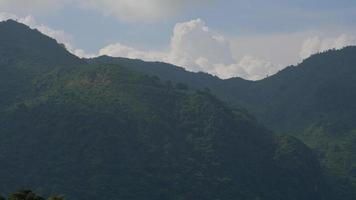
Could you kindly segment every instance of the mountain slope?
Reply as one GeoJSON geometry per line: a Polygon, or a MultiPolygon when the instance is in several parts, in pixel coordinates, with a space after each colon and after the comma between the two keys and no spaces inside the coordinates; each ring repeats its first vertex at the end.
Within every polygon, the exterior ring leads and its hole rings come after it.
{"type": "Polygon", "coordinates": [[[239,100],[233,96],[239,90],[250,85],[252,83],[241,78],[237,78],[229,80],[222,80],[215,76],[213,76],[207,73],[201,72],[196,73],[187,71],[183,68],[170,64],[159,62],[146,62],[141,60],[124,58],[118,58],[106,56],[100,56],[100,57],[89,59],[84,59],[90,64],[116,64],[151,76],[155,76],[159,78],[163,81],[167,81],[177,83],[183,83],[192,88],[201,90],[208,89],[218,96],[222,99],[234,105],[239,100]]]}
{"type": "Polygon", "coordinates": [[[341,199],[354,199],[356,195],[356,181],[355,171],[356,167],[355,149],[356,140],[355,127],[356,111],[356,47],[348,47],[341,50],[332,50],[312,56],[297,66],[290,66],[275,75],[262,80],[253,82],[235,78],[227,80],[221,80],[209,75],[192,73],[166,64],[154,69],[155,63],[148,63],[137,65],[137,61],[118,58],[99,57],[93,60],[100,63],[113,63],[120,64],[134,70],[157,76],[161,78],[185,83],[191,87],[198,88],[208,88],[221,99],[236,107],[243,107],[256,116],[256,118],[266,126],[281,134],[292,134],[298,137],[318,152],[320,160],[327,172],[337,177],[335,185],[340,186],[341,193],[345,196],[341,199]],[[175,77],[176,72],[182,75],[175,77]],[[162,69],[165,67],[170,69],[162,69]]]}
{"type": "Polygon", "coordinates": [[[0,79],[0,92],[2,95],[0,99],[0,107],[7,105],[16,100],[22,99],[30,93],[26,93],[30,90],[29,86],[34,79],[50,71],[59,66],[67,66],[85,63],[83,61],[69,53],[64,47],[51,38],[42,34],[36,30],[33,30],[24,25],[12,20],[9,20],[4,22],[0,22],[0,64],[1,68],[0,79]]]}
{"type": "Polygon", "coordinates": [[[268,106],[262,102],[259,106],[264,106],[266,110],[261,118],[264,122],[279,131],[284,132],[288,131],[299,137],[307,144],[318,152],[323,165],[329,173],[336,176],[335,185],[341,186],[339,190],[351,199],[356,198],[356,157],[354,156],[356,152],[356,126],[354,122],[356,118],[356,47],[349,47],[341,50],[334,50],[312,56],[297,67],[291,67],[285,70],[273,77],[263,80],[256,84],[255,89],[257,92],[249,99],[244,99],[251,102],[252,98],[256,103],[258,98],[266,97],[270,101],[268,106]],[[351,184],[354,189],[349,189],[351,184]],[[350,190],[354,191],[349,194],[350,190]]]}
{"type": "Polygon", "coordinates": [[[285,131],[290,132],[304,129],[310,121],[333,121],[337,120],[347,122],[347,124],[352,125],[352,121],[356,116],[356,108],[354,103],[356,96],[355,90],[356,84],[355,76],[356,72],[356,47],[348,47],[341,50],[333,50],[323,53],[315,55],[296,66],[290,66],[275,75],[259,81],[249,81],[238,78],[223,80],[204,73],[195,73],[186,71],[182,68],[164,63],[146,62],[121,58],[113,58],[105,56],[87,60],[90,63],[107,63],[118,64],[143,73],[158,77],[163,80],[167,80],[180,83],[184,83],[193,88],[200,89],[209,88],[216,95],[223,100],[231,105],[245,107],[258,118],[262,122],[269,127],[280,132],[285,131]]]}
{"type": "MultiPolygon", "coordinates": [[[[239,111],[233,113],[209,94],[177,90],[168,86],[162,85],[154,79],[138,76],[116,66],[112,67],[99,66],[94,68],[83,67],[70,70],[63,80],[53,83],[53,87],[34,100],[28,101],[4,113],[1,123],[2,143],[2,151],[6,153],[6,159],[1,161],[5,169],[1,175],[6,183],[5,188],[12,190],[20,184],[31,185],[41,188],[46,186],[54,190],[62,191],[78,199],[94,198],[165,199],[181,198],[186,199],[249,199],[258,197],[262,199],[284,199],[288,197],[307,199],[322,199],[323,185],[319,167],[311,152],[304,152],[295,160],[287,161],[289,157],[306,148],[302,146],[287,145],[287,148],[296,148],[295,152],[279,151],[272,135],[259,126],[245,114],[239,111]],[[294,178],[280,180],[283,172],[294,178]],[[304,167],[294,168],[300,161],[304,167]],[[17,176],[24,177],[23,181],[18,181],[17,176]],[[79,186],[86,191],[81,193],[79,186]],[[16,177],[8,176],[9,172],[16,177]]],[[[52,74],[49,80],[57,80],[52,74]]]]}
{"type": "Polygon", "coordinates": [[[6,21],[0,22],[0,44],[1,42],[0,51],[1,58],[0,63],[5,64],[13,63],[14,62],[23,61],[27,58],[31,58],[31,61],[43,63],[49,66],[54,64],[58,65],[78,63],[83,63],[80,59],[69,53],[65,48],[63,44],[58,44],[57,41],[45,35],[41,34],[38,30],[34,30],[30,28],[23,24],[17,22],[13,20],[6,21]],[[46,51],[42,50],[46,49],[46,51]]]}
{"type": "Polygon", "coordinates": [[[4,192],[14,191],[21,187],[30,187],[45,193],[62,193],[72,199],[156,199],[252,199],[275,200],[289,199],[322,200],[332,198],[318,162],[313,153],[303,144],[293,137],[276,137],[260,125],[246,112],[239,110],[232,110],[207,91],[195,91],[169,82],[163,83],[156,78],[131,71],[119,65],[101,64],[86,64],[68,53],[54,41],[13,21],[1,23],[0,38],[4,43],[0,66],[1,81],[0,92],[4,98],[0,102],[0,162],[2,166],[0,173],[0,190],[4,192]],[[13,29],[25,36],[30,35],[25,41],[13,39],[14,35],[6,34],[13,29]],[[29,41],[47,45],[28,46],[29,41]],[[10,39],[14,44],[10,46],[10,39]]]}
{"type": "Polygon", "coordinates": [[[341,50],[333,50],[312,56],[299,65],[290,67],[273,76],[252,84],[250,95],[240,96],[235,96],[238,98],[255,113],[260,113],[261,120],[276,130],[287,131],[295,131],[302,130],[312,123],[325,121],[336,122],[341,122],[346,125],[353,126],[353,120],[356,116],[356,108],[354,103],[356,99],[356,66],[356,47],[348,47],[341,50]],[[260,101],[261,98],[267,99],[267,101],[260,101]]]}

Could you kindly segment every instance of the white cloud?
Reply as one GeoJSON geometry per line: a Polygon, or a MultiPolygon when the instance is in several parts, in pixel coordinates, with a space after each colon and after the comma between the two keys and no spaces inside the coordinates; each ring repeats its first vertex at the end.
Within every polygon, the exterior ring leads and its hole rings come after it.
{"type": "Polygon", "coordinates": [[[280,66],[275,66],[270,62],[250,56],[243,57],[239,62],[234,59],[231,52],[230,43],[225,37],[208,28],[202,20],[198,19],[182,23],[179,23],[175,26],[171,40],[170,49],[165,52],[142,51],[119,43],[115,44],[109,45],[100,50],[99,54],[112,56],[134,58],[150,61],[161,61],[170,63],[185,67],[187,70],[196,72],[201,71],[207,72],[218,76],[222,78],[241,77],[246,79],[257,80],[273,74],[280,70],[280,66]]]}
{"type": "Polygon", "coordinates": [[[302,47],[300,53],[300,58],[305,59],[312,55],[316,53],[323,52],[330,49],[341,49],[344,47],[351,45],[356,45],[356,37],[349,35],[345,34],[341,34],[341,35],[337,37],[333,37],[323,38],[319,36],[310,37],[303,42],[302,47]]]}
{"type": "Polygon", "coordinates": [[[149,61],[155,61],[160,60],[165,57],[166,57],[166,54],[162,52],[154,52],[137,50],[137,49],[124,45],[120,43],[115,43],[117,44],[111,44],[99,50],[99,55],[104,55],[120,57],[124,57],[134,59],[138,58],[141,59],[149,61]]]}
{"type": "MultiPolygon", "coordinates": [[[[200,19],[190,21],[176,24],[171,41],[171,46],[170,59],[182,65],[194,65],[198,59],[207,59],[210,63],[229,64],[233,62],[231,53],[229,43],[223,36],[209,29],[201,19],[200,19]],[[181,57],[183,60],[179,61],[181,57]]],[[[194,70],[199,70],[199,63],[196,69],[192,68],[194,70]]]]}
{"type": "Polygon", "coordinates": [[[245,70],[250,80],[258,80],[274,74],[280,70],[285,66],[279,65],[275,65],[268,61],[262,59],[258,59],[254,57],[250,56],[244,56],[240,61],[238,65],[245,70]]]}

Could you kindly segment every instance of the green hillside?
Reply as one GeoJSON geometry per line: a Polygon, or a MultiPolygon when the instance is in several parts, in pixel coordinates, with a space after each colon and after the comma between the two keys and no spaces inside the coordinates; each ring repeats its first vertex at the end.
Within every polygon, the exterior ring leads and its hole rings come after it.
{"type": "Polygon", "coordinates": [[[44,194],[62,194],[69,199],[150,199],[154,200],[177,199],[242,199],[282,200],[286,199],[321,200],[333,197],[314,153],[298,140],[292,137],[275,137],[246,112],[238,109],[231,109],[207,90],[196,91],[181,84],[163,81],[157,78],[132,71],[120,65],[102,64],[87,64],[66,52],[64,48],[53,40],[14,21],[0,22],[0,36],[2,49],[0,69],[1,79],[0,90],[1,94],[0,109],[0,190],[3,194],[23,188],[31,188],[44,194]],[[28,45],[30,41],[38,44],[28,45]]]}
{"type": "Polygon", "coordinates": [[[268,127],[279,132],[287,132],[304,130],[311,123],[325,121],[340,121],[353,127],[353,120],[356,116],[356,108],[354,103],[356,99],[356,75],[356,47],[348,47],[341,50],[331,50],[327,52],[314,55],[296,66],[290,66],[275,75],[259,81],[249,81],[238,78],[223,80],[205,73],[195,73],[186,71],[182,68],[168,64],[152,62],[145,62],[138,60],[132,60],[124,58],[113,58],[105,56],[87,60],[90,63],[105,63],[118,64],[139,72],[159,77],[160,79],[184,83],[193,88],[201,89],[208,88],[221,99],[233,106],[246,108],[268,127]]]}
{"type": "Polygon", "coordinates": [[[258,121],[277,133],[282,135],[287,134],[297,136],[316,151],[326,173],[331,176],[331,181],[343,196],[343,199],[356,199],[356,157],[355,139],[356,99],[356,47],[348,47],[341,50],[332,50],[312,56],[296,66],[290,66],[275,75],[259,81],[249,81],[237,78],[222,80],[207,74],[187,72],[181,68],[167,64],[147,62],[122,58],[101,57],[90,60],[90,63],[116,63],[137,71],[156,76],[164,80],[170,80],[184,83],[191,87],[200,89],[209,88],[212,93],[233,107],[244,108],[254,115],[258,121]]]}

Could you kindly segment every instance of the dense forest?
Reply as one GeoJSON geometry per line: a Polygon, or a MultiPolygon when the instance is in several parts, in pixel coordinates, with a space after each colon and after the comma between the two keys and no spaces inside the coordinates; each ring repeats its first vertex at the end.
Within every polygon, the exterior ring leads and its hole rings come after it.
{"type": "MultiPolygon", "coordinates": [[[[80,59],[70,54],[63,46],[52,39],[15,21],[9,20],[0,24],[0,193],[7,194],[22,188],[30,188],[42,194],[62,194],[68,199],[83,199],[164,200],[168,199],[245,200],[300,200],[354,199],[356,190],[354,146],[355,130],[352,123],[356,113],[353,101],[355,84],[355,48],[350,47],[340,51],[332,51],[311,57],[299,66],[290,67],[273,76],[261,81],[253,82],[237,78],[224,81],[205,73],[192,73],[172,65],[119,58],[101,57],[94,59],[80,59]],[[342,69],[335,73],[330,72],[335,68],[342,69]]],[[[9,195],[9,199],[45,199],[28,190],[9,195]]],[[[48,199],[62,199],[59,195],[48,199]]]]}
{"type": "Polygon", "coordinates": [[[356,145],[356,128],[355,124],[356,114],[356,47],[347,47],[341,50],[332,50],[314,55],[307,59],[297,66],[290,66],[275,75],[259,81],[249,81],[238,78],[222,80],[208,74],[188,72],[181,68],[164,63],[146,62],[121,58],[113,58],[105,56],[87,60],[91,63],[115,63],[143,73],[158,77],[164,80],[173,80],[173,82],[183,82],[195,89],[209,88],[212,93],[226,102],[230,107],[243,108],[247,110],[256,117],[258,121],[279,135],[291,135],[298,138],[314,150],[320,160],[322,167],[330,182],[342,197],[341,199],[356,199],[356,192],[356,145]]]}

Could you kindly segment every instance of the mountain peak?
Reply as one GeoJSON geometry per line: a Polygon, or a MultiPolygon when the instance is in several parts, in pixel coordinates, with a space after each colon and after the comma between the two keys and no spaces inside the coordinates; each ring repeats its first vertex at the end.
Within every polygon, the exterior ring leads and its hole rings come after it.
{"type": "Polygon", "coordinates": [[[35,57],[41,59],[36,59],[43,63],[50,64],[63,65],[75,63],[83,63],[80,59],[70,53],[60,44],[54,39],[42,33],[36,29],[32,29],[26,25],[18,22],[12,19],[8,19],[10,20],[0,22],[0,55],[6,55],[6,57],[19,58],[24,58],[26,57],[31,58],[35,57]]]}
{"type": "Polygon", "coordinates": [[[18,22],[19,21],[17,21],[13,19],[7,19],[9,20],[2,21],[0,22],[0,26],[7,25],[12,25],[10,24],[14,25],[12,24],[19,25],[27,26],[23,24],[18,22]]]}

